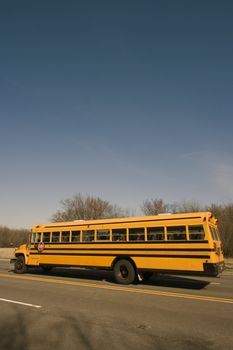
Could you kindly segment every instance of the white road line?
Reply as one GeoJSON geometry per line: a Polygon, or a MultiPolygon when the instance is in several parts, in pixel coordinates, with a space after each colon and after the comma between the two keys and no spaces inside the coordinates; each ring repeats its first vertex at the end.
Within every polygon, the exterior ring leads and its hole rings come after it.
{"type": "Polygon", "coordinates": [[[220,285],[222,283],[216,282],[211,282],[211,284],[216,285],[220,285]]]}
{"type": "Polygon", "coordinates": [[[12,303],[21,305],[26,306],[37,308],[41,308],[43,306],[31,304],[17,301],[13,300],[6,299],[2,298],[0,298],[0,302],[1,301],[12,303]]]}

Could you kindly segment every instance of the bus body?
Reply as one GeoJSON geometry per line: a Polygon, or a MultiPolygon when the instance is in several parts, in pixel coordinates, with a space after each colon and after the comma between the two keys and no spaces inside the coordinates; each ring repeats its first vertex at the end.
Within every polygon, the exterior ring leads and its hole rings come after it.
{"type": "Polygon", "coordinates": [[[217,276],[224,268],[224,259],[217,226],[217,221],[210,212],[199,212],[197,213],[173,214],[162,214],[154,216],[108,219],[52,223],[34,226],[28,243],[19,247],[15,252],[15,273],[23,273],[29,267],[39,266],[47,270],[57,266],[72,266],[113,270],[116,282],[126,284],[131,283],[137,279],[147,278],[153,273],[161,273],[217,276]]]}

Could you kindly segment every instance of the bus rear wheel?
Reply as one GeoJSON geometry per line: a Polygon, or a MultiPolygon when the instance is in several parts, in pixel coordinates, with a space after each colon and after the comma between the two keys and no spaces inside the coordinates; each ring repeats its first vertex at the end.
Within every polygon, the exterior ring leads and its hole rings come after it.
{"type": "Polygon", "coordinates": [[[134,267],[130,261],[125,259],[123,259],[117,261],[114,267],[114,276],[117,283],[124,284],[129,284],[135,281],[136,276],[136,272],[134,267]]]}
{"type": "Polygon", "coordinates": [[[15,273],[22,274],[26,272],[27,268],[25,264],[25,260],[23,256],[18,256],[15,262],[15,264],[14,269],[15,273]]]}

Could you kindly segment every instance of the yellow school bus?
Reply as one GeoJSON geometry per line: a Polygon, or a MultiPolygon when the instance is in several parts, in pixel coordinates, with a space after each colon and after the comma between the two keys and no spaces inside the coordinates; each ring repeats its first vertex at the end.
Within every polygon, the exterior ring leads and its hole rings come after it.
{"type": "Polygon", "coordinates": [[[224,268],[224,260],[221,243],[218,231],[216,218],[209,212],[198,212],[196,213],[174,214],[164,214],[153,216],[108,219],[52,223],[37,225],[32,228],[29,242],[25,245],[20,246],[15,252],[15,273],[24,273],[28,268],[37,266],[47,270],[57,266],[69,267],[74,266],[79,267],[105,269],[113,270],[116,281],[123,284],[128,284],[138,280],[147,279],[154,273],[161,273],[217,276],[224,268]]]}

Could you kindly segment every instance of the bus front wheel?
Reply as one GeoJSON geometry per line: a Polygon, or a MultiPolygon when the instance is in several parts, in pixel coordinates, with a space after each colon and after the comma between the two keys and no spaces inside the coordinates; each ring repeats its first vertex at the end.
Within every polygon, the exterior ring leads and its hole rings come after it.
{"type": "Polygon", "coordinates": [[[21,274],[26,272],[27,268],[25,264],[25,260],[23,256],[18,256],[15,262],[15,267],[14,269],[15,273],[21,274]]]}
{"type": "Polygon", "coordinates": [[[135,269],[131,262],[125,259],[123,259],[117,261],[114,267],[114,276],[117,283],[124,284],[129,284],[135,281],[136,275],[135,269]]]}

